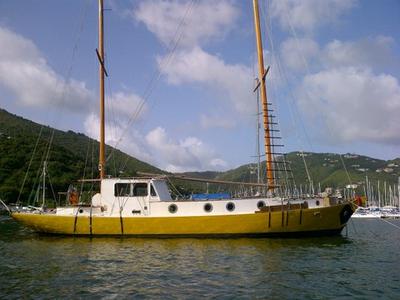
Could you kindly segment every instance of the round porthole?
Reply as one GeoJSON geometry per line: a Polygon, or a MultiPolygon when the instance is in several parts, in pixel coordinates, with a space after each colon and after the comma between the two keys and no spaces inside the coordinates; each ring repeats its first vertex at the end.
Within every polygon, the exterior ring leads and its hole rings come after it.
{"type": "Polygon", "coordinates": [[[85,211],[83,209],[79,209],[79,213],[83,213],[85,211]]]}
{"type": "Polygon", "coordinates": [[[178,209],[177,205],[173,204],[169,205],[168,209],[170,213],[176,213],[178,209]]]}
{"type": "Polygon", "coordinates": [[[259,209],[265,206],[265,202],[263,201],[259,201],[257,204],[257,206],[259,209]]]}
{"type": "Polygon", "coordinates": [[[316,206],[319,206],[320,205],[320,201],[318,200],[316,200],[316,206]]]}
{"type": "Polygon", "coordinates": [[[211,212],[213,208],[212,204],[208,203],[207,202],[204,206],[204,210],[207,212],[211,212]]]}
{"type": "Polygon", "coordinates": [[[229,211],[234,211],[235,207],[235,204],[232,202],[228,202],[226,205],[226,209],[229,211]]]}

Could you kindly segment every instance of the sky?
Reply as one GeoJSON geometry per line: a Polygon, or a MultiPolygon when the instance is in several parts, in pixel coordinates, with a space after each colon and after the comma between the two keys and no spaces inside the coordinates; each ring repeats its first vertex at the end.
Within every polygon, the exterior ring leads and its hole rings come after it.
{"type": "MultiPolygon", "coordinates": [[[[214,170],[225,170],[255,161],[257,129],[257,98],[253,91],[257,68],[254,28],[251,1],[231,0],[116,1],[105,0],[105,40],[106,66],[109,76],[106,80],[106,142],[137,158],[171,172],[214,170]]],[[[271,67],[267,77],[267,93],[276,117],[285,152],[296,151],[355,153],[383,159],[392,159],[400,156],[400,0],[301,0],[278,0],[265,2],[260,0],[260,7],[265,59],[265,65],[271,67]]],[[[95,51],[97,47],[97,1],[0,0],[0,107],[30,120],[64,130],[73,130],[98,139],[98,63],[95,51]]]]}

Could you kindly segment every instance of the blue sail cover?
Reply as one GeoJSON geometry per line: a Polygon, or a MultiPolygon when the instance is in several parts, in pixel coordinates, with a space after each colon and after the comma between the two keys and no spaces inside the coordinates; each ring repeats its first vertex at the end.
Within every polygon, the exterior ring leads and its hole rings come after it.
{"type": "Polygon", "coordinates": [[[228,193],[212,193],[210,194],[204,193],[200,194],[192,194],[191,197],[192,200],[200,200],[217,199],[230,199],[231,197],[232,196],[228,193]]]}

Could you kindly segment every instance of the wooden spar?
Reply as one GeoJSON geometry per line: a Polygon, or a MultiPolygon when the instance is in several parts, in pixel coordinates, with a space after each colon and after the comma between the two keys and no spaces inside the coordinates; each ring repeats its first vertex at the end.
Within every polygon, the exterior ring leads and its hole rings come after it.
{"type": "Polygon", "coordinates": [[[137,172],[138,175],[148,176],[150,178],[158,178],[156,177],[169,178],[178,179],[190,181],[204,182],[208,183],[225,184],[236,185],[251,186],[268,187],[268,185],[266,184],[261,183],[241,182],[233,181],[229,181],[210,179],[201,178],[189,177],[183,175],[163,174],[156,174],[144,172],[137,172]]]}
{"type": "Polygon", "coordinates": [[[256,38],[257,48],[259,67],[259,77],[261,85],[261,95],[263,115],[265,147],[265,152],[267,156],[266,164],[267,176],[267,181],[269,189],[273,189],[275,186],[273,175],[272,160],[273,162],[271,147],[271,142],[270,129],[269,127],[270,123],[268,119],[268,105],[266,89],[265,80],[265,76],[266,72],[264,66],[263,51],[260,25],[259,14],[258,0],[253,0],[254,20],[256,38]]]}
{"type": "Polygon", "coordinates": [[[104,75],[105,71],[104,66],[104,48],[103,37],[104,33],[103,14],[103,0],[99,0],[99,29],[98,27],[99,33],[99,48],[98,53],[100,61],[99,67],[100,95],[100,138],[99,161],[99,171],[100,179],[103,179],[105,176],[105,120],[104,97],[104,75]]]}

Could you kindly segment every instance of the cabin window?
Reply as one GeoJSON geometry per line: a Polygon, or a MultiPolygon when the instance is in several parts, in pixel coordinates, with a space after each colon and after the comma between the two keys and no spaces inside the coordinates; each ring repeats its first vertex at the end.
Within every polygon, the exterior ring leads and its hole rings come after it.
{"type": "Polygon", "coordinates": [[[169,205],[168,209],[170,213],[176,213],[178,209],[177,205],[176,204],[173,204],[169,205]]]}
{"type": "Polygon", "coordinates": [[[147,196],[148,194],[148,188],[147,183],[137,183],[134,185],[133,192],[133,196],[147,196]]]}
{"type": "Polygon", "coordinates": [[[260,209],[265,206],[265,202],[264,201],[260,201],[257,203],[257,207],[260,209]]]}
{"type": "Polygon", "coordinates": [[[157,195],[156,191],[155,190],[153,185],[151,183],[151,188],[150,193],[152,197],[156,197],[157,195]]]}
{"type": "Polygon", "coordinates": [[[232,202],[228,202],[226,205],[226,209],[229,211],[233,211],[235,208],[235,204],[232,202]]]}
{"type": "Polygon", "coordinates": [[[208,203],[207,202],[204,206],[204,209],[206,212],[210,212],[214,209],[213,208],[212,204],[208,203]]]}
{"type": "Polygon", "coordinates": [[[125,197],[130,196],[130,184],[128,183],[116,183],[115,186],[114,195],[117,197],[125,197]]]}

